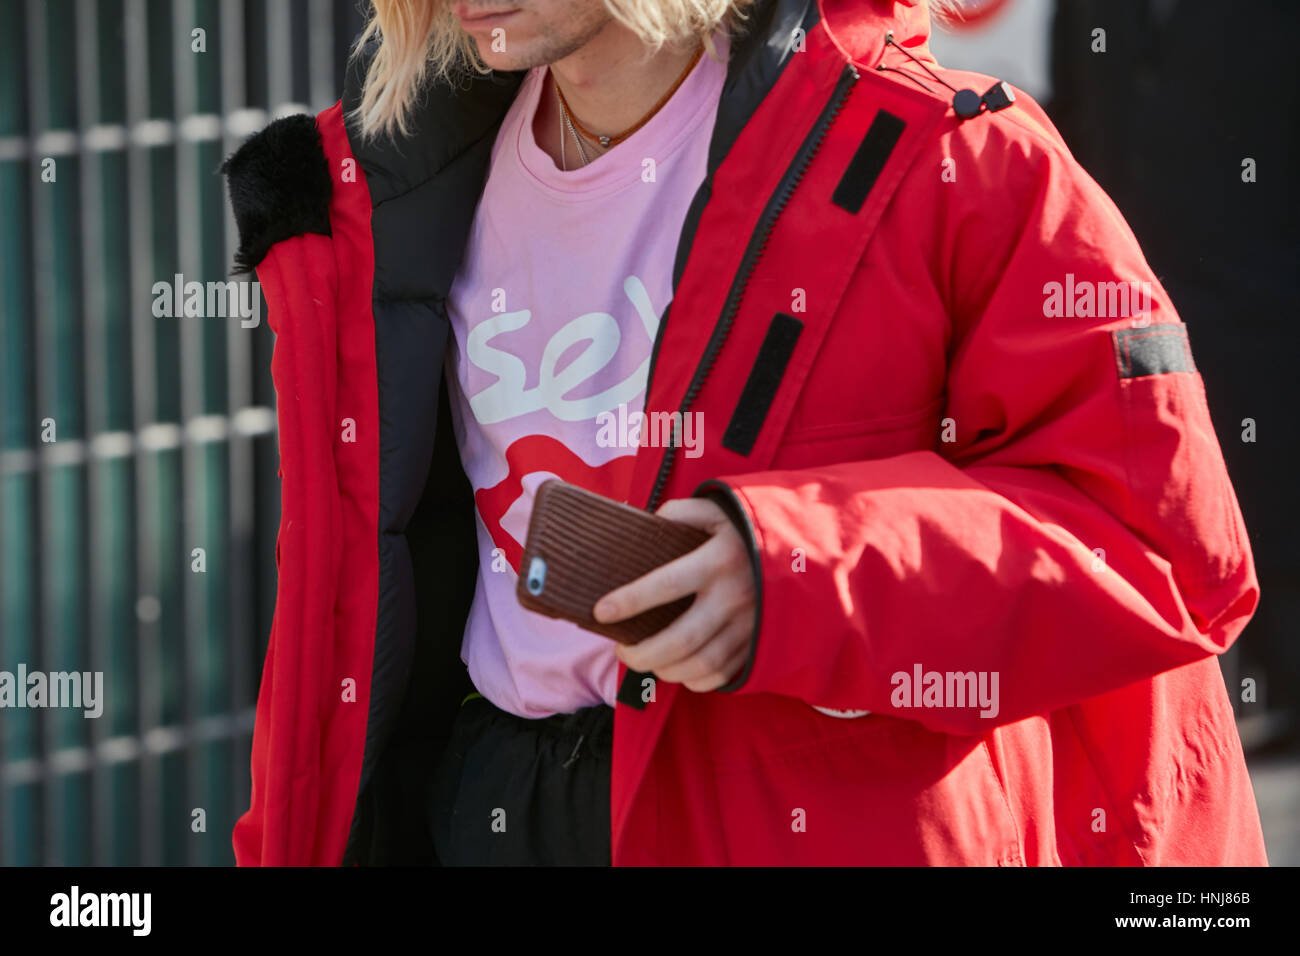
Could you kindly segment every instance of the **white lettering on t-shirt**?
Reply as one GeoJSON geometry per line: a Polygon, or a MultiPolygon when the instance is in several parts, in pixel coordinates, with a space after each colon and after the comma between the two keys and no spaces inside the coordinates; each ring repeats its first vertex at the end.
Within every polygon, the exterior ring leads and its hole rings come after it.
{"type": "MultiPolygon", "coordinates": [[[[570,321],[555,332],[545,346],[540,360],[538,385],[525,389],[526,368],[520,357],[488,344],[498,335],[525,327],[533,316],[530,309],[494,315],[474,326],[467,336],[466,355],[475,366],[497,376],[497,381],[468,400],[477,421],[483,425],[494,424],[545,408],[561,421],[586,421],[632,400],[644,387],[650,359],[645,359],[625,379],[597,394],[575,400],[563,398],[604,369],[617,353],[622,336],[616,319],[607,312],[589,312],[570,321]],[[590,344],[558,374],[555,370],[559,359],[570,347],[585,340],[590,344]]],[[[624,280],[623,288],[650,338],[654,339],[659,318],[640,279],[633,274],[624,280]]]]}

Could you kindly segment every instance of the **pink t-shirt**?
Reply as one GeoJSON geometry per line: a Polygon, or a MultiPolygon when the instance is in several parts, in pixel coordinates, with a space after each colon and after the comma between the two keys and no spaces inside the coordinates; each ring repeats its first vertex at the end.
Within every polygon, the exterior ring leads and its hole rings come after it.
{"type": "Polygon", "coordinates": [[[461,652],[475,687],[497,707],[531,719],[616,700],[617,666],[613,642],[571,624],[525,611],[514,596],[520,559],[536,487],[553,476],[619,500],[626,500],[636,446],[636,430],[618,426],[643,409],[649,361],[660,318],[671,297],[673,260],[687,209],[706,172],[707,153],[725,74],[726,42],[718,41],[723,63],[704,55],[667,104],[627,140],[582,168],[571,136],[566,146],[570,171],[562,171],[537,144],[531,128],[547,68],[530,70],[496,138],[487,181],[448,305],[454,340],[448,356],[453,422],[461,458],[475,494],[480,567],[461,652]]]}

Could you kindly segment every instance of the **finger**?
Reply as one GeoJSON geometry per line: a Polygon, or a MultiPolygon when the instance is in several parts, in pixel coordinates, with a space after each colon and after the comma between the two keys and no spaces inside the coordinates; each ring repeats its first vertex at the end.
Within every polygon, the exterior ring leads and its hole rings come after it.
{"type": "Polygon", "coordinates": [[[715,531],[719,526],[730,523],[730,519],[717,503],[707,498],[683,498],[670,500],[659,507],[655,513],[662,517],[708,531],[715,531]]]}
{"type": "Polygon", "coordinates": [[[678,683],[701,680],[720,670],[735,653],[742,638],[737,631],[728,627],[716,633],[692,654],[670,665],[653,669],[653,673],[665,680],[678,683]]]}
{"type": "Polygon", "coordinates": [[[723,550],[710,541],[700,547],[651,571],[603,596],[593,608],[593,615],[599,623],[608,623],[625,620],[651,608],[666,604],[697,591],[703,582],[711,580],[723,555],[723,550]]]}
{"type": "Polygon", "coordinates": [[[660,632],[633,645],[620,647],[618,656],[631,668],[639,671],[660,673],[660,669],[670,667],[692,656],[708,641],[728,624],[733,613],[731,608],[713,595],[700,595],[686,611],[660,632]]]}
{"type": "Polygon", "coordinates": [[[740,671],[748,657],[750,648],[749,641],[742,633],[742,638],[736,647],[723,663],[697,678],[685,679],[679,681],[689,690],[700,693],[711,691],[723,686],[733,680],[740,671]]]}

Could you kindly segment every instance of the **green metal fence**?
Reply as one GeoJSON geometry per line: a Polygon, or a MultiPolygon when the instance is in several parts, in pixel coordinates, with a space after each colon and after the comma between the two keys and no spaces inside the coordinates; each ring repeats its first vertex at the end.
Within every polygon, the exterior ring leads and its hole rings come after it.
{"type": "Polygon", "coordinates": [[[224,279],[236,239],[217,166],[242,139],[277,115],[322,109],[337,98],[348,44],[360,26],[361,12],[346,0],[31,0],[5,3],[0,36],[0,672],[103,672],[103,716],[88,719],[79,708],[0,708],[0,864],[218,864],[232,862],[229,830],[249,799],[248,756],[258,677],[273,607],[278,495],[269,327],[232,317],[155,315],[156,284],[224,279]]]}

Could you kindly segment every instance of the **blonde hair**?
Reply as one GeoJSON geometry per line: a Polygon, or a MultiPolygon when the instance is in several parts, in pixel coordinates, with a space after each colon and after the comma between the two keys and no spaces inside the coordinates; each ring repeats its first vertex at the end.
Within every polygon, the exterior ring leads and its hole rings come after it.
{"type": "MultiPolygon", "coordinates": [[[[360,102],[353,115],[364,137],[408,135],[411,110],[422,86],[431,80],[453,83],[467,74],[490,72],[477,53],[476,45],[455,17],[450,0],[371,0],[371,16],[353,48],[354,57],[373,38],[380,43],[366,70],[360,102]]],[[[754,0],[605,0],[606,9],[614,18],[635,32],[653,50],[694,38],[703,40],[713,54],[710,36],[719,26],[731,27],[743,19],[744,11],[754,0]]]]}
{"type": "MultiPolygon", "coordinates": [[[[378,47],[366,70],[360,102],[351,115],[367,140],[382,135],[408,137],[412,109],[422,87],[431,80],[452,83],[471,73],[489,73],[473,41],[453,13],[451,0],[371,0],[371,13],[366,26],[352,49],[355,57],[368,42],[378,40],[378,47]]],[[[607,11],[619,22],[637,34],[651,51],[693,39],[704,42],[709,53],[715,55],[710,36],[720,27],[731,31],[739,27],[754,0],[604,0],[607,11]]],[[[934,13],[948,12],[959,0],[927,0],[934,13]]]]}

